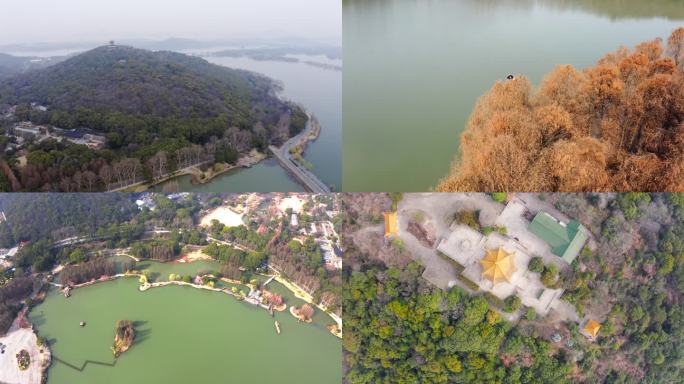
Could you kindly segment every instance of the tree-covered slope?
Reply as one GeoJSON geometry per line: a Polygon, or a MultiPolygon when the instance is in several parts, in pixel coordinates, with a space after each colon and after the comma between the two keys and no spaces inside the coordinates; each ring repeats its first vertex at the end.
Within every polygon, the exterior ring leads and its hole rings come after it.
{"type": "MultiPolygon", "coordinates": [[[[171,52],[154,52],[121,46],[103,46],[73,57],[54,66],[24,74],[5,80],[0,87],[0,101],[12,104],[36,102],[46,105],[56,112],[74,112],[85,109],[101,113],[120,113],[128,115],[185,118],[207,118],[225,115],[238,123],[246,123],[239,120],[252,118],[253,106],[265,108],[283,106],[271,91],[273,84],[269,79],[254,73],[217,66],[199,58],[171,52]]],[[[89,124],[107,126],[106,122],[82,121],[89,124]]],[[[87,120],[90,116],[81,116],[87,120]]]]}
{"type": "Polygon", "coordinates": [[[684,189],[684,60],[684,27],[672,32],[665,46],[660,39],[639,44],[634,50],[623,48],[602,58],[596,66],[579,71],[568,65],[556,67],[536,89],[525,77],[497,83],[478,102],[461,137],[461,153],[451,172],[436,188],[440,191],[559,191],[564,192],[595,191],[680,191],[684,189]]]}
{"type": "Polygon", "coordinates": [[[47,194],[14,193],[16,194],[1,194],[0,199],[0,211],[4,212],[7,220],[0,223],[0,247],[10,247],[21,241],[33,241],[44,238],[51,238],[60,239],[79,234],[93,233],[99,228],[110,224],[129,220],[138,210],[129,194],[47,194]]]}
{"type": "Polygon", "coordinates": [[[0,172],[0,190],[49,191],[79,191],[110,190],[145,180],[151,181],[176,170],[194,165],[217,162],[234,164],[240,155],[255,149],[264,152],[269,145],[279,145],[305,128],[308,119],[301,107],[277,98],[278,85],[268,78],[256,73],[214,65],[200,58],[167,51],[154,52],[122,46],[111,45],[97,48],[41,70],[32,70],[0,82],[0,104],[16,105],[16,113],[5,125],[27,120],[60,128],[89,128],[107,138],[102,148],[95,149],[63,140],[38,140],[8,153],[8,164],[0,172]],[[35,108],[31,103],[43,104],[48,109],[35,108]],[[19,166],[21,156],[26,156],[26,165],[19,166]],[[7,183],[15,178],[19,182],[7,183]]]}

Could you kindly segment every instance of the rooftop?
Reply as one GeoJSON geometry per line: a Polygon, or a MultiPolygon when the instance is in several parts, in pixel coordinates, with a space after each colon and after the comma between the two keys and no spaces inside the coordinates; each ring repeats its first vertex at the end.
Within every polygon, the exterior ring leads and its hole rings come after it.
{"type": "Polygon", "coordinates": [[[570,265],[580,252],[589,236],[588,230],[576,220],[572,220],[566,224],[561,222],[546,212],[540,211],[534,218],[530,224],[528,230],[543,240],[551,246],[552,253],[560,257],[570,265]]]}
{"type": "Polygon", "coordinates": [[[593,319],[589,319],[583,329],[583,332],[587,335],[592,337],[590,338],[596,338],[601,327],[601,325],[593,319]]]}
{"type": "Polygon", "coordinates": [[[507,252],[501,246],[495,249],[486,250],[486,253],[484,257],[480,262],[483,269],[482,274],[482,278],[490,281],[494,284],[502,282],[511,282],[512,275],[517,270],[515,264],[515,254],[512,252],[507,252]]]}
{"type": "Polygon", "coordinates": [[[397,236],[398,232],[398,220],[396,212],[384,212],[385,233],[385,237],[397,236]]]}

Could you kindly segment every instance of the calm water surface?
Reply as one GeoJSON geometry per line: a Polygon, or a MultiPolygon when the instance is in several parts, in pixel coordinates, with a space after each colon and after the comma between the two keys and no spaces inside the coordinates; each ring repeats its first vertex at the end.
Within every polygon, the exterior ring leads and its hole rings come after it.
{"type": "Polygon", "coordinates": [[[190,175],[178,177],[169,182],[155,186],[153,190],[159,192],[163,191],[165,185],[172,183],[178,183],[178,191],[207,192],[289,192],[304,191],[303,187],[299,184],[285,172],[275,159],[269,158],[247,169],[236,169],[218,176],[205,184],[192,184],[190,175]]]}
{"type": "Polygon", "coordinates": [[[622,45],[632,46],[645,40],[668,36],[673,29],[684,25],[684,1],[601,0],[589,1],[557,0],[439,0],[421,1],[399,0],[345,0],[344,4],[344,84],[343,190],[348,191],[424,191],[436,185],[447,173],[459,147],[459,138],[478,97],[488,90],[496,80],[505,78],[507,74],[525,74],[536,83],[557,64],[571,64],[581,68],[593,65],[600,57],[622,45]]]}
{"type": "MultiPolygon", "coordinates": [[[[341,381],[341,348],[339,339],[329,334],[324,326],[333,320],[319,312],[313,324],[301,324],[287,312],[276,313],[275,318],[281,325],[282,332],[279,336],[274,329],[274,319],[265,311],[235,300],[229,295],[186,287],[170,286],[139,292],[137,278],[124,278],[75,290],[67,300],[56,291],[51,291],[45,301],[31,311],[30,318],[40,334],[50,340],[53,352],[53,363],[48,372],[48,384],[137,383],[164,384],[181,382],[194,383],[210,382],[223,383],[285,383],[297,376],[297,382],[306,384],[337,383],[341,381]],[[113,341],[115,321],[121,319],[137,321],[136,343],[116,361],[109,349],[113,341]],[[78,326],[81,319],[88,324],[84,327],[78,326]]],[[[167,273],[196,273],[197,269],[213,268],[212,261],[181,265],[152,263],[146,266],[165,280],[167,273]]],[[[301,304],[290,295],[285,297],[289,304],[301,304]]],[[[269,287],[273,290],[286,289],[277,283],[269,287]]]]}

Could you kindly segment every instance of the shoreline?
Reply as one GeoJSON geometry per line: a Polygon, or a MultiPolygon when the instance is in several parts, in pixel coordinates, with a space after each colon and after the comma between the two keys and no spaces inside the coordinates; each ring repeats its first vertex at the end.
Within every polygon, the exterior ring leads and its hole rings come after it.
{"type": "MultiPolygon", "coordinates": [[[[260,307],[268,312],[269,308],[267,305],[260,303],[250,296],[254,289],[250,284],[244,284],[235,280],[225,278],[221,278],[222,281],[235,285],[239,284],[244,285],[250,288],[250,292],[245,296],[234,293],[228,288],[217,288],[180,281],[164,281],[144,284],[139,286],[139,290],[143,292],[149,289],[161,287],[169,285],[190,286],[194,288],[226,293],[232,296],[239,301],[246,301],[251,304],[260,307]]],[[[314,306],[330,316],[337,325],[339,330],[336,334],[326,326],[330,334],[342,339],[342,318],[328,311],[326,307],[313,303],[313,297],[294,283],[282,277],[278,271],[274,279],[293,293],[295,297],[304,301],[314,306]]],[[[93,280],[72,286],[70,291],[96,284],[115,280],[120,278],[133,277],[139,278],[144,275],[141,273],[120,273],[108,277],[93,280]]],[[[64,286],[53,283],[50,284],[62,290],[64,286]]],[[[294,306],[285,304],[287,306],[281,311],[294,306]]],[[[276,270],[269,265],[269,268],[276,270]]]]}
{"type": "MultiPolygon", "coordinates": [[[[249,154],[240,157],[237,163],[232,165],[227,163],[216,163],[213,165],[219,164],[223,165],[223,169],[216,171],[212,169],[210,173],[206,173],[198,170],[203,177],[198,178],[197,173],[186,173],[186,175],[192,176],[191,181],[192,185],[201,185],[209,182],[218,176],[228,172],[242,168],[250,168],[268,158],[268,156],[264,153],[259,152],[253,149],[249,154]]],[[[179,175],[173,178],[179,177],[184,175],[179,175]]]]}
{"type": "MultiPolygon", "coordinates": [[[[217,177],[234,170],[247,169],[258,164],[272,157],[269,155],[252,149],[249,153],[239,157],[237,164],[232,165],[225,163],[213,163],[212,168],[217,164],[221,164],[224,168],[218,171],[212,171],[203,172],[197,167],[202,164],[195,165],[176,171],[172,174],[150,183],[144,181],[125,187],[109,191],[107,192],[142,192],[147,191],[155,187],[184,176],[190,176],[192,186],[208,184],[217,177]]],[[[307,127],[297,135],[288,139],[279,149],[289,145],[288,150],[296,149],[298,156],[292,156],[297,162],[306,168],[306,164],[302,162],[305,151],[309,144],[317,140],[321,132],[321,125],[315,116],[302,107],[308,118],[307,127]],[[296,144],[289,141],[296,140],[296,144]]],[[[294,183],[301,184],[297,180],[293,178],[294,183]]]]}
{"type": "Polygon", "coordinates": [[[216,177],[234,170],[238,170],[244,168],[250,168],[255,165],[268,158],[267,154],[253,150],[253,151],[240,157],[237,163],[232,165],[227,163],[214,163],[210,173],[201,171],[198,167],[202,164],[195,165],[178,170],[171,174],[157,180],[150,182],[141,182],[125,187],[108,191],[109,192],[142,192],[147,191],[154,187],[158,186],[184,176],[191,176],[191,185],[200,185],[208,183],[216,177]],[[213,171],[213,166],[218,164],[222,165],[223,169],[217,171],[213,171]]]}
{"type": "Polygon", "coordinates": [[[269,264],[268,267],[269,268],[276,272],[274,279],[280,283],[293,293],[295,297],[304,301],[314,306],[328,315],[338,326],[338,333],[334,332],[329,329],[330,333],[339,338],[342,339],[342,318],[339,316],[331,312],[325,307],[319,304],[313,302],[313,298],[310,294],[294,283],[282,277],[282,274],[276,269],[269,264]]]}

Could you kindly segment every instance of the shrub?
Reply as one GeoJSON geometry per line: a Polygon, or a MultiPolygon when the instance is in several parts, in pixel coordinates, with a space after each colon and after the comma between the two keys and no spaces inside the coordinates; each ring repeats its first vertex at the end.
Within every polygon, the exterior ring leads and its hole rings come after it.
{"type": "Polygon", "coordinates": [[[460,224],[466,225],[476,230],[480,231],[479,216],[479,211],[460,211],[455,214],[455,220],[460,224]]]}
{"type": "Polygon", "coordinates": [[[491,194],[492,199],[497,202],[502,203],[504,203],[507,199],[507,193],[505,192],[495,192],[491,194]]]}
{"type": "Polygon", "coordinates": [[[519,309],[522,305],[521,300],[517,295],[511,295],[504,300],[504,304],[503,309],[506,312],[510,313],[515,311],[519,309]]]}
{"type": "Polygon", "coordinates": [[[553,264],[552,264],[545,267],[540,279],[542,283],[546,286],[550,288],[554,286],[558,278],[558,272],[557,267],[553,264]]]}
{"type": "Polygon", "coordinates": [[[544,271],[544,265],[541,257],[535,256],[529,261],[528,268],[529,271],[537,273],[540,273],[544,271]]]}

